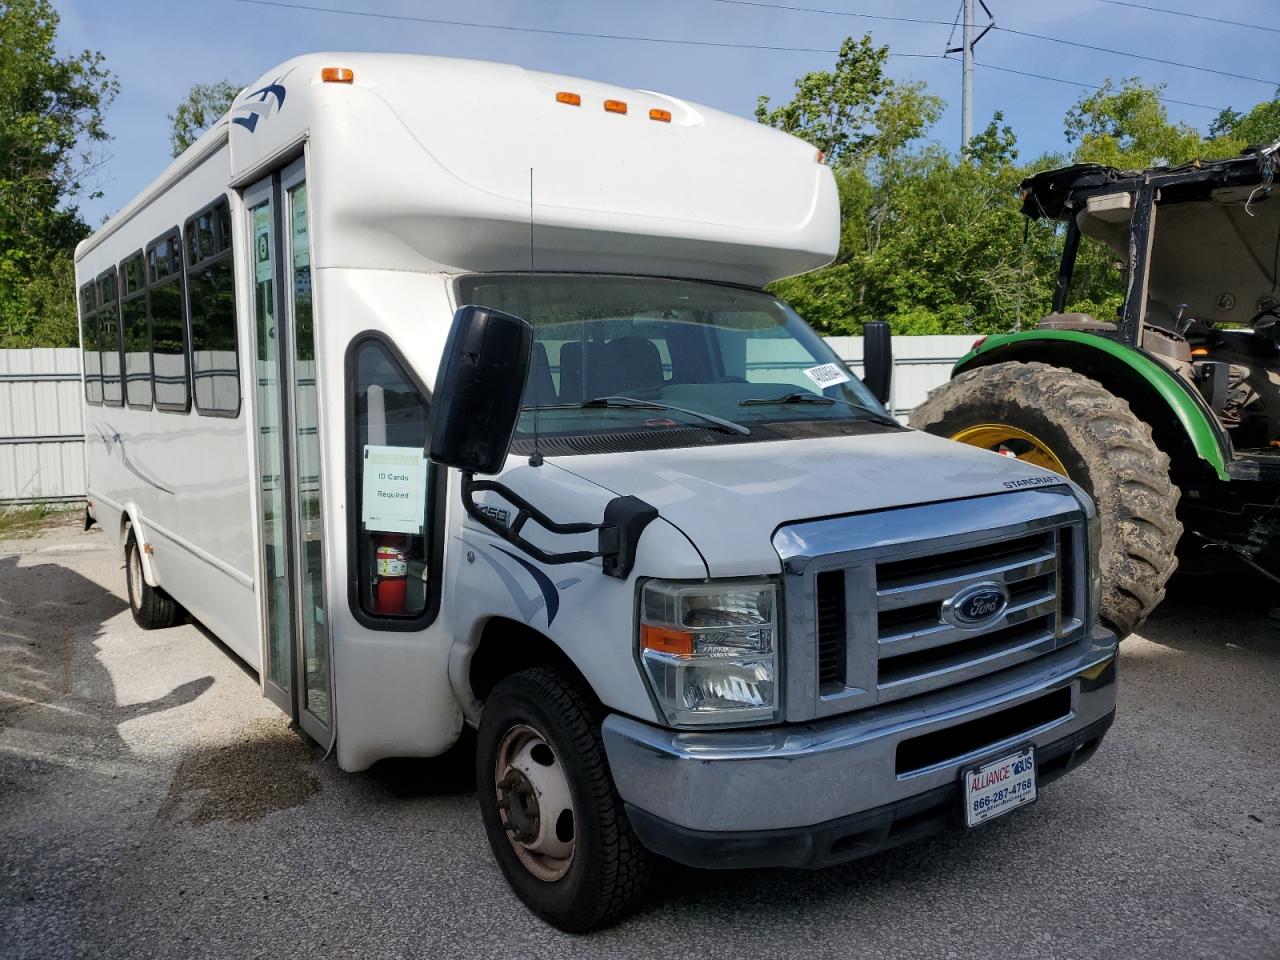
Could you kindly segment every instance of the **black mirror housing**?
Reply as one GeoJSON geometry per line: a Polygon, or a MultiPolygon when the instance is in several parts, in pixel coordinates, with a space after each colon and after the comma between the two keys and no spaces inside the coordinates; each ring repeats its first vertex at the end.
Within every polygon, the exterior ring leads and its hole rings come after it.
{"type": "Polygon", "coordinates": [[[864,345],[864,383],[882,405],[888,405],[891,393],[893,368],[893,358],[890,325],[883,321],[866,322],[863,327],[864,345]]]}
{"type": "Polygon", "coordinates": [[[494,474],[502,470],[516,428],[529,369],[534,335],[532,325],[518,317],[481,306],[463,306],[456,311],[441,359],[432,397],[429,456],[432,461],[471,473],[494,474]]]}

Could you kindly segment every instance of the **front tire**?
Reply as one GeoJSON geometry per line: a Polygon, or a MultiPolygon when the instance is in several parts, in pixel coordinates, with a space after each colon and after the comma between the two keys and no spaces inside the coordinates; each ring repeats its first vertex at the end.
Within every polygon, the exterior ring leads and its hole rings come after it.
{"type": "Polygon", "coordinates": [[[140,546],[131,528],[127,535],[125,555],[126,585],[131,612],[138,626],[146,630],[159,629],[174,626],[180,618],[180,609],[175,601],[161,589],[147,585],[143,572],[140,546]]]}
{"type": "Polygon", "coordinates": [[[582,934],[611,925],[636,908],[646,893],[651,857],[633,832],[609,772],[600,733],[600,722],[591,702],[574,680],[554,669],[538,668],[518,672],[499,683],[485,703],[477,737],[477,789],[483,822],[493,853],[513,890],[530,909],[558,929],[582,934]]]}
{"type": "Polygon", "coordinates": [[[910,416],[911,427],[1006,453],[1065,474],[1094,497],[1102,524],[1100,559],[1103,591],[1100,616],[1123,637],[1136,629],[1163,598],[1167,581],[1178,565],[1175,550],[1183,528],[1175,516],[1180,492],[1170,479],[1170,458],[1155,445],[1149,426],[1134,415],[1126,402],[1083,374],[1037,362],[1006,362],[969,370],[935,390],[910,416]]]}

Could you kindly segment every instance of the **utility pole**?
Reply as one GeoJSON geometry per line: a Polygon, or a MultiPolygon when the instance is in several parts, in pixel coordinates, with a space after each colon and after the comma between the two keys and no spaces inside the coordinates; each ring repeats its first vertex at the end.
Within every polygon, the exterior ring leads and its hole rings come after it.
{"type": "Polygon", "coordinates": [[[976,45],[995,25],[995,20],[984,0],[976,0],[988,17],[988,22],[975,37],[974,30],[975,0],[962,0],[963,18],[962,47],[956,48],[947,48],[946,54],[962,53],[962,105],[961,124],[962,128],[960,149],[962,153],[968,145],[973,135],[973,86],[974,50],[976,45]]]}
{"type": "Polygon", "coordinates": [[[973,107],[973,60],[974,0],[963,0],[963,27],[962,42],[963,46],[962,71],[962,119],[961,150],[966,149],[972,137],[973,107]]]}

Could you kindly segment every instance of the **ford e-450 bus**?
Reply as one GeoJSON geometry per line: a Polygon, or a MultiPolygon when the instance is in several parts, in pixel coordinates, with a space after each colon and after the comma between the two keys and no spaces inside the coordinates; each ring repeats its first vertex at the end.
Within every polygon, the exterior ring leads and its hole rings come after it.
{"type": "Polygon", "coordinates": [[[1097,748],[1114,716],[1117,637],[1098,622],[1097,527],[1090,498],[1061,475],[905,428],[886,413],[887,330],[870,325],[862,380],[766,284],[828,263],[838,250],[839,206],[833,174],[813,147],[785,133],[670,96],[499,64],[411,55],[326,53],[292,58],[244,89],[225,116],[77,250],[90,514],[120,544],[132,613],[143,627],[166,627],[189,611],[258,674],[263,692],[351,772],[390,756],[439,756],[475,727],[480,812],[501,870],[528,907],[565,930],[590,930],[617,920],[641,898],[655,856],[704,867],[820,866],[858,857],[948,826],[974,827],[1022,806],[1097,748]]]}

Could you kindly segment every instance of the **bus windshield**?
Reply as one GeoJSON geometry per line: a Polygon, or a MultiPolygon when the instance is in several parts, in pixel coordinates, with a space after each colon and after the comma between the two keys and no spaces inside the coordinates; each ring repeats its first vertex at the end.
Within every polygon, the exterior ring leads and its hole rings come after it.
{"type": "Polygon", "coordinates": [[[486,306],[523,317],[535,327],[535,344],[517,437],[531,438],[535,429],[544,437],[701,427],[726,432],[750,433],[753,426],[805,421],[817,427],[866,420],[890,422],[882,407],[830,348],[789,306],[764,292],[703,282],[641,277],[533,274],[467,276],[459,280],[459,303],[486,306]]]}

